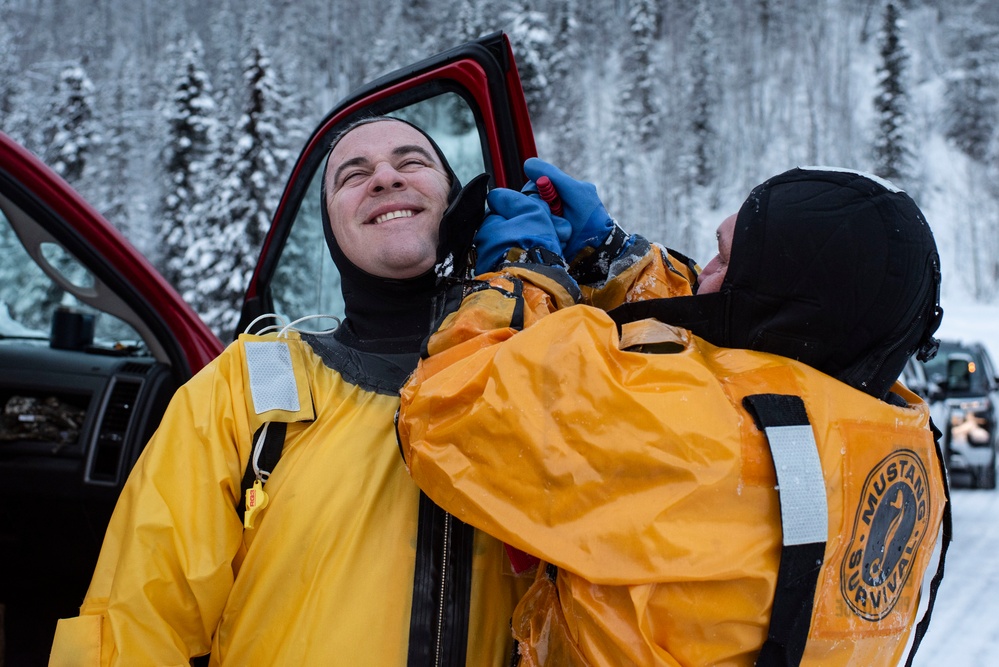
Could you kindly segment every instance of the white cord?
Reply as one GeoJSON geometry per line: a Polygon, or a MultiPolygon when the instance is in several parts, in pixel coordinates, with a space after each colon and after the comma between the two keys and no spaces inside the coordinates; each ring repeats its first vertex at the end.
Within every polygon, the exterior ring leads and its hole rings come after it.
{"type": "Polygon", "coordinates": [[[270,471],[261,470],[259,466],[259,460],[267,434],[267,430],[270,422],[265,422],[255,443],[252,458],[252,466],[256,477],[261,483],[265,483],[269,477],[270,471]]]}
{"type": "Polygon", "coordinates": [[[331,334],[341,323],[341,319],[337,316],[326,314],[314,314],[301,317],[290,322],[283,316],[275,313],[266,313],[257,317],[244,329],[244,333],[249,333],[255,324],[263,320],[268,319],[277,320],[276,324],[269,325],[257,331],[255,335],[259,335],[278,330],[278,338],[287,337],[288,332],[292,330],[315,335],[331,334]],[[337,324],[330,328],[322,330],[311,330],[299,329],[294,326],[300,323],[316,319],[333,319],[337,324]]]}
{"type": "Polygon", "coordinates": [[[285,325],[278,335],[278,337],[286,337],[288,330],[295,330],[301,332],[317,335],[332,333],[341,323],[340,318],[334,315],[322,314],[314,314],[299,318],[285,325]],[[328,329],[318,331],[299,329],[294,328],[296,324],[313,319],[331,319],[336,322],[336,326],[328,329]]]}
{"type": "Polygon", "coordinates": [[[283,325],[269,325],[263,328],[256,332],[256,335],[262,335],[269,332],[274,331],[279,331],[279,328],[283,325]]]}
{"type": "MultiPolygon", "coordinates": [[[[288,321],[284,317],[275,313],[266,313],[257,317],[248,324],[243,333],[249,333],[255,324],[266,319],[273,319],[278,321],[282,326],[288,321]]],[[[276,329],[278,325],[272,325],[267,328],[272,328],[276,329]]]]}

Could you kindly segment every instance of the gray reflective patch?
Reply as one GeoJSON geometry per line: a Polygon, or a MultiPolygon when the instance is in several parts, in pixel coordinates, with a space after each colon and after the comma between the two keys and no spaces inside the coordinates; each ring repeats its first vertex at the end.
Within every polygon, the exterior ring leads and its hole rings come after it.
{"type": "Polygon", "coordinates": [[[272,342],[248,342],[244,344],[249,374],[251,393],[256,414],[260,414],[270,410],[298,411],[300,407],[296,382],[293,370],[290,351],[287,343],[280,341],[272,342]]]}
{"type": "Polygon", "coordinates": [[[779,490],[784,545],[791,546],[827,541],[828,533],[828,512],[825,482],[811,425],[793,426],[769,427],[765,429],[776,471],[779,490]]]}

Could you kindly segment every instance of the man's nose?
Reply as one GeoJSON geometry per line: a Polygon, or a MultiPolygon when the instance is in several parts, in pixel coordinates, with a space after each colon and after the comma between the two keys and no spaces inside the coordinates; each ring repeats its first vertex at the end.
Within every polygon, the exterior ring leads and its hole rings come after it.
{"type": "Polygon", "coordinates": [[[369,182],[369,184],[373,192],[382,192],[386,190],[394,190],[403,189],[406,185],[405,175],[397,170],[388,163],[381,163],[376,166],[369,182]]]}

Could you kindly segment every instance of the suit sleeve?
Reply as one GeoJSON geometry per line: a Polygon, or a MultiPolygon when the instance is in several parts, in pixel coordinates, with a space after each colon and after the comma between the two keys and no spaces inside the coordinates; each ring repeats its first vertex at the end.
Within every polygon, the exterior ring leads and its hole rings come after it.
{"type": "Polygon", "coordinates": [[[241,357],[237,346],[232,346],[176,393],[159,427],[130,474],[110,522],[95,572],[78,617],[59,621],[49,664],[102,665],[130,664],[189,665],[190,658],[208,653],[234,576],[234,566],[242,551],[242,525],[236,510],[242,472],[241,461],[247,460],[250,436],[244,404],[241,357]]]}
{"type": "MultiPolygon", "coordinates": [[[[617,328],[601,309],[561,301],[550,287],[525,269],[515,276],[504,275],[470,294],[430,340],[427,357],[403,390],[399,424],[400,442],[413,478],[426,493],[449,512],[514,547],[602,583],[653,580],[670,554],[666,544],[661,559],[647,557],[658,546],[640,543],[639,533],[659,519],[651,509],[683,498],[696,482],[685,468],[662,461],[661,444],[640,421],[618,421],[611,430],[605,427],[606,415],[643,413],[642,396],[625,388],[633,360],[621,348],[617,328]],[[650,483],[649,466],[660,466],[655,483],[650,483]],[[666,485],[672,474],[679,484],[666,485]]],[[[621,279],[621,299],[636,291],[639,297],[665,292],[690,293],[686,277],[658,274],[667,287],[655,288],[655,274],[666,267],[658,247],[621,279]]],[[[689,415],[679,382],[675,394],[678,414],[689,415]]],[[[677,429],[697,430],[696,417],[677,418],[677,429]]],[[[688,373],[702,374],[704,385],[711,385],[707,370],[690,363],[688,373]]],[[[728,405],[722,395],[715,402],[728,405]]]]}
{"type": "Polygon", "coordinates": [[[606,311],[624,303],[657,298],[666,298],[691,295],[700,268],[691,260],[676,252],[650,242],[637,235],[631,246],[599,273],[600,279],[580,284],[584,303],[606,311]]]}

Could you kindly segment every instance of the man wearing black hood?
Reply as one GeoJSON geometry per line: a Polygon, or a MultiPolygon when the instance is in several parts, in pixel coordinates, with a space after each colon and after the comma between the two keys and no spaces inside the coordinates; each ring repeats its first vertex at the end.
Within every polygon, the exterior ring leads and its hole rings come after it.
{"type": "Polygon", "coordinates": [[[464,231],[464,245],[468,246],[484,212],[485,175],[473,180],[465,192],[439,148],[423,131],[403,121],[369,118],[354,124],[334,141],[323,179],[323,228],[333,260],[339,270],[347,317],[337,336],[355,348],[379,352],[417,353],[429,330],[433,304],[443,272],[461,272],[450,264],[466,260],[467,248],[458,251],[454,235],[464,231]]]}
{"type": "Polygon", "coordinates": [[[685,327],[718,346],[765,351],[799,360],[877,398],[893,400],[888,394],[909,357],[918,353],[924,360],[935,354],[936,344],[932,336],[941,322],[939,260],[931,230],[913,200],[887,181],[850,171],[825,169],[796,169],[770,179],[753,190],[737,215],[727,218],[718,229],[719,253],[700,274],[695,299],[629,305],[614,315],[619,322],[649,315],[685,327]]]}
{"type": "Polygon", "coordinates": [[[464,276],[472,236],[484,213],[485,175],[462,188],[439,148],[421,129],[400,120],[376,117],[348,127],[333,144],[323,180],[323,221],[330,252],[340,272],[347,317],[333,334],[296,333],[242,336],[179,391],[128,480],[111,522],[95,575],[78,617],[59,622],[51,664],[188,664],[191,658],[210,653],[210,664],[257,665],[507,665],[513,648],[508,627],[514,604],[531,581],[511,576],[503,544],[446,514],[419,492],[400,457],[393,424],[402,383],[414,369],[448,276],[464,276]]]}
{"type": "Polygon", "coordinates": [[[555,271],[583,283],[584,304],[609,293],[642,257],[666,255],[616,228],[592,188],[537,160],[524,165],[530,178],[550,177],[566,211],[558,217],[537,197],[493,190],[484,230],[498,249],[527,224],[572,228],[562,248],[569,265],[550,258],[542,272],[516,260],[546,257],[544,252],[510,252],[468,297],[427,343],[430,353],[403,391],[398,434],[413,477],[426,493],[454,516],[541,560],[535,583],[515,610],[512,629],[525,665],[897,665],[904,653],[947,501],[945,481],[925,402],[895,381],[909,355],[932,356],[939,322],[939,264],[933,237],[920,211],[905,193],[876,177],[829,168],[791,170],[759,185],[719,230],[719,254],[699,275],[697,293],[656,299],[657,281],[670,281],[670,271],[630,282],[611,312],[581,304],[568,306],[555,271]]]}

